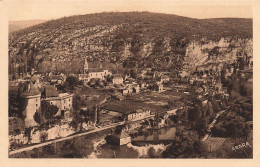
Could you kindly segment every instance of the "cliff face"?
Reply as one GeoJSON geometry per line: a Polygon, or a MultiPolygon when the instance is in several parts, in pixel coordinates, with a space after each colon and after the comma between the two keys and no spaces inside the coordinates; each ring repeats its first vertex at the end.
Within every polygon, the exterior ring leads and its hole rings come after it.
{"type": "Polygon", "coordinates": [[[239,38],[235,39],[226,38],[222,38],[218,41],[207,41],[203,40],[198,42],[199,41],[194,41],[192,42],[187,46],[184,60],[184,64],[186,64],[186,68],[191,69],[193,69],[199,66],[205,66],[205,65],[214,63],[216,64],[224,62],[229,63],[235,63],[238,59],[240,57],[244,57],[250,61],[253,61],[253,42],[251,38],[242,38],[244,39],[239,38]]]}
{"type": "Polygon", "coordinates": [[[234,19],[202,20],[194,19],[172,15],[143,12],[131,12],[129,13],[106,13],[69,17],[51,21],[38,25],[10,34],[9,39],[9,66],[17,66],[17,63],[27,61],[28,69],[29,72],[33,67],[42,72],[53,71],[58,71],[68,73],[74,73],[81,72],[84,58],[87,57],[90,64],[99,64],[95,66],[101,66],[109,68],[115,68],[116,63],[118,68],[151,67],[161,70],[165,70],[172,71],[181,69],[183,64],[191,64],[187,66],[199,65],[208,60],[214,60],[214,55],[218,60],[226,57],[233,60],[235,54],[244,51],[250,55],[252,48],[252,19],[234,19]]]}

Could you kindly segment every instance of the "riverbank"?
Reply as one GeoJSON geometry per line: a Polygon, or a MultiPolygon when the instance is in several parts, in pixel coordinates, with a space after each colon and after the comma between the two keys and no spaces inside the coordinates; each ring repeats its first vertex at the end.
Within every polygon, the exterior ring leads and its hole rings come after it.
{"type": "MultiPolygon", "coordinates": [[[[11,151],[9,152],[9,156],[10,156],[27,151],[28,151],[42,147],[52,144],[53,144],[64,141],[73,139],[74,138],[83,136],[94,133],[105,130],[109,129],[114,128],[117,126],[125,124],[125,122],[120,122],[118,123],[114,123],[105,127],[100,127],[93,130],[79,133],[78,132],[66,137],[58,139],[56,139],[42,143],[23,148],[16,150],[11,151]]],[[[155,116],[153,115],[152,115],[139,119],[134,120],[134,122],[137,121],[139,121],[143,119],[147,119],[155,116]]]]}

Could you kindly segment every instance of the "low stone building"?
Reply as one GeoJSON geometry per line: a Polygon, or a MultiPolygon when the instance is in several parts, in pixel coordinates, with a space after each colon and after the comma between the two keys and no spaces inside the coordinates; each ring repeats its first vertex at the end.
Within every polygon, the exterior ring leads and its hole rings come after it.
{"type": "Polygon", "coordinates": [[[139,93],[140,91],[140,86],[138,84],[134,84],[136,85],[133,85],[133,92],[135,93],[139,93]]]}
{"type": "Polygon", "coordinates": [[[150,115],[150,110],[145,111],[141,108],[139,109],[138,109],[128,113],[127,117],[127,121],[130,121],[143,118],[150,115]]]}
{"type": "Polygon", "coordinates": [[[51,83],[62,84],[64,83],[66,79],[65,75],[51,75],[50,78],[51,83]]]}
{"type": "Polygon", "coordinates": [[[48,101],[51,105],[53,105],[57,106],[59,110],[58,111],[56,115],[58,115],[67,116],[68,118],[69,113],[72,109],[72,104],[73,94],[65,93],[59,93],[56,89],[56,88],[51,85],[45,85],[44,87],[43,96],[43,100],[44,100],[48,101]]]}
{"type": "Polygon", "coordinates": [[[116,129],[113,133],[105,138],[107,143],[109,144],[118,145],[120,146],[123,145],[127,144],[131,142],[131,138],[125,131],[120,129],[121,130],[116,129]]]}
{"type": "Polygon", "coordinates": [[[116,75],[113,75],[113,81],[112,79],[113,84],[123,84],[123,80],[124,81],[122,76],[118,74],[114,74],[116,75]]]}

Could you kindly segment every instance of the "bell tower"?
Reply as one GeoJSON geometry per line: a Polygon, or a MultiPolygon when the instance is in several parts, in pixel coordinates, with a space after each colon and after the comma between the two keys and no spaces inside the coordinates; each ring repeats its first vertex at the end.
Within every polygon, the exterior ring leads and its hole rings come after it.
{"type": "Polygon", "coordinates": [[[84,65],[84,74],[87,74],[88,70],[88,65],[87,58],[85,58],[84,65]]]}

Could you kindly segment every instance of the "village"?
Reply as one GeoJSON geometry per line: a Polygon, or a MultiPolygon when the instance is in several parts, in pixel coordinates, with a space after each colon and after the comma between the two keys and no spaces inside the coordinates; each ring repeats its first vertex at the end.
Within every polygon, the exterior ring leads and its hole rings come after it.
{"type": "MultiPolygon", "coordinates": [[[[175,73],[164,71],[159,71],[149,68],[143,69],[136,71],[131,68],[130,73],[113,73],[108,69],[100,67],[90,69],[87,57],[84,58],[83,73],[66,75],[61,73],[49,73],[43,74],[33,70],[29,73],[25,73],[25,64],[17,64],[14,70],[15,77],[10,76],[9,85],[9,91],[17,91],[16,96],[9,95],[11,106],[16,99],[18,99],[16,103],[25,103],[23,104],[15,104],[12,109],[17,112],[9,113],[9,129],[10,150],[14,150],[32,145],[37,144],[56,139],[67,137],[78,133],[95,131],[107,127],[113,126],[116,128],[113,133],[106,138],[108,143],[123,145],[131,142],[131,138],[136,134],[141,134],[150,129],[159,128],[176,125],[182,122],[180,118],[176,123],[176,115],[181,115],[182,112],[195,105],[193,100],[201,102],[202,107],[206,108],[204,115],[209,115],[206,127],[211,129],[217,121],[213,118],[220,113],[217,112],[226,109],[232,90],[228,84],[225,84],[223,80],[232,80],[232,82],[243,80],[247,83],[252,84],[252,60],[246,57],[239,57],[247,64],[243,66],[238,63],[226,64],[228,63],[215,63],[210,66],[198,67],[193,71],[183,70],[175,73]]],[[[202,133],[201,140],[206,135],[209,129],[202,133]]]]}

